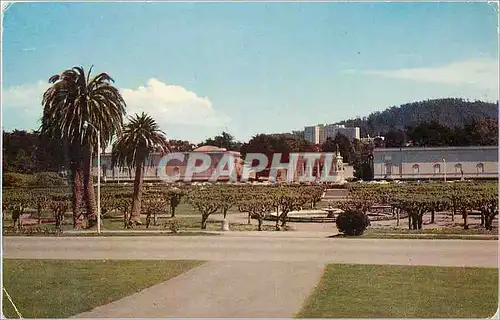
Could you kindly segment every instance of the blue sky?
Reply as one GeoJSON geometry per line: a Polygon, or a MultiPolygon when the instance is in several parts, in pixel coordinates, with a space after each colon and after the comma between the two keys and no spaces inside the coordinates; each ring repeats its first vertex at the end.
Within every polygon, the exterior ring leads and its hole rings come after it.
{"type": "Polygon", "coordinates": [[[290,132],[316,123],[331,123],[412,101],[440,97],[458,97],[494,101],[498,99],[498,53],[497,14],[494,6],[485,3],[176,3],[14,3],[5,12],[3,23],[3,83],[2,120],[4,129],[37,129],[42,111],[40,101],[49,77],[75,65],[87,67],[94,65],[95,72],[108,72],[116,81],[115,85],[121,89],[130,113],[145,111],[154,116],[169,137],[197,142],[226,130],[240,140],[247,140],[256,133],[290,132]]]}

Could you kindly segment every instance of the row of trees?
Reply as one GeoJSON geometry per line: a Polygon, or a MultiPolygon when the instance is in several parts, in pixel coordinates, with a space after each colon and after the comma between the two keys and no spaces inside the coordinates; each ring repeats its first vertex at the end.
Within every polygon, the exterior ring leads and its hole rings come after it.
{"type": "Polygon", "coordinates": [[[348,126],[355,126],[360,127],[360,132],[362,136],[374,136],[387,133],[392,130],[404,129],[410,126],[415,127],[420,123],[436,121],[442,125],[450,126],[451,128],[458,127],[462,128],[473,119],[481,119],[491,117],[496,121],[498,118],[498,101],[495,102],[473,101],[455,98],[443,98],[439,99],[433,99],[408,103],[398,106],[394,106],[382,111],[377,111],[370,114],[366,117],[345,120],[338,123],[348,126]]]}
{"type": "MultiPolygon", "coordinates": [[[[324,191],[323,186],[305,186],[285,185],[281,186],[223,185],[169,187],[165,185],[145,186],[139,211],[146,216],[146,227],[157,224],[157,218],[159,214],[170,213],[170,217],[175,217],[175,210],[182,201],[188,203],[201,213],[201,229],[206,229],[208,218],[215,213],[220,213],[225,217],[230,210],[236,210],[247,213],[250,219],[256,219],[258,223],[258,231],[262,230],[263,220],[273,212],[276,220],[276,229],[286,228],[288,213],[294,210],[298,210],[306,206],[313,207],[320,201],[324,191]]],[[[51,210],[56,224],[56,229],[61,230],[64,215],[71,205],[71,190],[67,186],[58,188],[37,188],[27,189],[11,188],[4,190],[4,212],[9,211],[12,216],[14,224],[20,227],[21,220],[20,216],[24,213],[30,212],[41,221],[44,211],[51,210]]],[[[119,212],[123,217],[123,228],[129,228],[131,216],[134,208],[132,195],[136,191],[126,186],[107,186],[103,188],[102,199],[102,212],[104,216],[112,216],[119,212]]],[[[82,220],[82,216],[72,218],[82,220]]]]}
{"type": "Polygon", "coordinates": [[[492,221],[498,213],[498,183],[482,183],[456,182],[458,183],[427,185],[418,184],[400,185],[386,185],[350,186],[349,191],[349,201],[337,204],[341,209],[360,212],[365,214],[374,204],[390,205],[399,224],[399,218],[403,215],[408,216],[408,229],[422,229],[423,215],[430,214],[430,223],[434,222],[436,212],[450,211],[452,222],[457,214],[462,214],[464,230],[469,228],[468,215],[473,211],[479,211],[481,215],[481,224],[487,230],[492,230],[492,221]]]}
{"type": "MultiPolygon", "coordinates": [[[[181,188],[164,186],[155,186],[146,188],[142,205],[142,213],[146,215],[146,227],[152,221],[156,222],[158,214],[170,212],[171,217],[175,217],[175,209],[183,200],[201,213],[201,229],[206,229],[208,218],[215,213],[221,213],[225,219],[228,212],[235,209],[248,214],[249,219],[256,219],[258,223],[258,230],[261,231],[264,218],[268,217],[271,212],[275,212],[276,222],[276,230],[286,228],[288,213],[294,210],[298,210],[306,206],[314,207],[320,200],[324,191],[323,186],[297,186],[285,185],[281,186],[217,185],[207,186],[185,186],[181,188]]],[[[117,210],[122,212],[124,216],[124,221],[127,221],[128,210],[130,203],[130,191],[114,191],[110,189],[108,194],[104,198],[104,206],[107,211],[117,210]]]]}
{"type": "Polygon", "coordinates": [[[408,126],[404,129],[393,129],[386,133],[384,143],[385,147],[403,147],[410,143],[415,146],[471,146],[498,145],[498,123],[496,118],[481,118],[479,119],[472,119],[468,121],[462,126],[451,127],[442,124],[436,121],[426,122],[422,122],[415,126],[408,126]]]}

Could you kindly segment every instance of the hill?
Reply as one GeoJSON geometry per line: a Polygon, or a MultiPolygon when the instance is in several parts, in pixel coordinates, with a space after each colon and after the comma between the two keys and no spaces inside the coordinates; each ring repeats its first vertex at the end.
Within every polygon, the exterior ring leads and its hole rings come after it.
{"type": "Polygon", "coordinates": [[[498,119],[498,104],[480,101],[470,101],[454,98],[446,98],[421,101],[404,104],[399,107],[392,107],[380,112],[376,112],[372,113],[367,117],[345,120],[337,123],[349,126],[360,126],[361,136],[382,134],[382,135],[392,130],[403,129],[409,126],[416,126],[418,123],[436,121],[451,128],[456,127],[462,127],[470,120],[490,117],[498,119]]]}

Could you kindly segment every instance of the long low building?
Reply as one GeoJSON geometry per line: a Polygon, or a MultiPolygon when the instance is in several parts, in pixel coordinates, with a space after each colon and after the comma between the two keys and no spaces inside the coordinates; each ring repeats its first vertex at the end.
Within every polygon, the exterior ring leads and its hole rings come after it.
{"type": "MultiPolygon", "coordinates": [[[[210,181],[214,175],[217,182],[226,182],[230,180],[228,175],[221,172],[224,170],[229,170],[225,162],[221,162],[222,157],[230,157],[235,163],[236,178],[240,181],[245,171],[249,173],[246,179],[253,180],[258,178],[257,172],[247,163],[242,158],[239,152],[231,151],[213,146],[202,146],[190,152],[182,153],[185,158],[181,160],[173,159],[164,164],[162,161],[162,155],[157,153],[152,154],[146,161],[146,165],[144,169],[144,180],[148,182],[154,182],[163,181],[166,176],[173,177],[177,176],[176,181],[183,181],[186,176],[189,176],[191,181],[210,181]],[[190,154],[195,154],[202,153],[210,158],[210,166],[202,172],[192,174],[188,174],[188,159],[190,154]]],[[[106,153],[101,155],[101,168],[97,168],[97,158],[93,162],[93,174],[96,176],[100,174],[104,182],[122,182],[134,180],[135,172],[132,168],[120,168],[112,165],[112,154],[106,153]]],[[[353,178],[354,168],[344,163],[340,153],[336,153],[331,164],[329,175],[339,182],[353,178]]],[[[306,165],[303,158],[299,156],[296,160],[293,181],[298,181],[300,176],[305,175],[306,165]]],[[[323,171],[324,154],[322,158],[317,160],[314,165],[313,176],[319,179],[323,171]]],[[[277,169],[276,176],[277,180],[284,182],[287,176],[287,169],[277,169]]],[[[266,177],[269,173],[269,168],[262,174],[266,177]]]]}
{"type": "Polygon", "coordinates": [[[432,179],[452,180],[459,179],[498,179],[498,156],[499,150],[497,146],[472,146],[470,147],[417,147],[395,148],[386,148],[374,149],[373,154],[373,159],[374,179],[379,180],[388,179],[417,180],[421,179],[425,180],[432,179]]]}

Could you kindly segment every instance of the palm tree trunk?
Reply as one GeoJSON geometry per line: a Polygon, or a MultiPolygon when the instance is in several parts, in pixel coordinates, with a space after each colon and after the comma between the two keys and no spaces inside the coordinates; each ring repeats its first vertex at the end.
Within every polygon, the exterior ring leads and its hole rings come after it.
{"type": "Polygon", "coordinates": [[[72,177],[73,181],[72,190],[72,200],[73,222],[73,228],[80,228],[79,219],[81,212],[81,208],[83,197],[83,179],[82,174],[83,176],[82,168],[77,164],[73,164],[71,169],[72,171],[72,177]]]}
{"type": "Polygon", "coordinates": [[[143,162],[141,162],[136,166],[134,184],[134,188],[132,204],[132,208],[129,222],[131,225],[136,224],[142,224],[140,219],[141,207],[142,192],[143,176],[143,162]]]}
{"type": "MultiPolygon", "coordinates": [[[[91,149],[87,149],[85,154],[84,163],[83,177],[84,187],[84,197],[86,204],[86,210],[87,208],[86,217],[89,223],[89,227],[95,225],[97,218],[97,208],[96,201],[93,184],[92,171],[92,154],[90,150],[91,149]]],[[[99,169],[98,167],[98,175],[99,173],[99,169]]]]}

